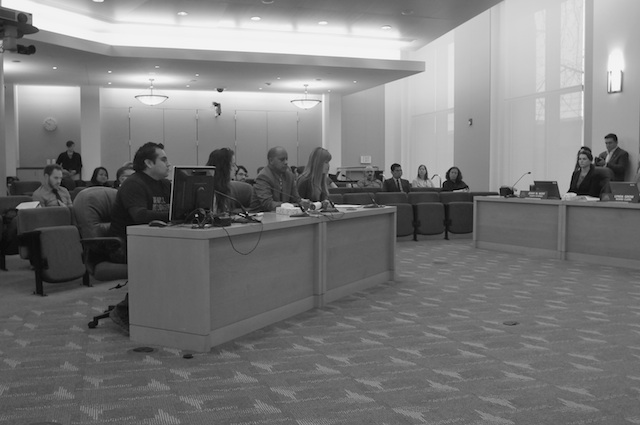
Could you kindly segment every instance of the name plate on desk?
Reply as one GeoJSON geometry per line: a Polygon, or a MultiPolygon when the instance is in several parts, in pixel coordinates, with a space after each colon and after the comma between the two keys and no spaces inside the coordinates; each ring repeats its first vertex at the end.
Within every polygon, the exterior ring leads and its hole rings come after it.
{"type": "Polygon", "coordinates": [[[528,191],[526,195],[526,198],[543,199],[548,199],[548,192],[546,191],[528,191]]]}

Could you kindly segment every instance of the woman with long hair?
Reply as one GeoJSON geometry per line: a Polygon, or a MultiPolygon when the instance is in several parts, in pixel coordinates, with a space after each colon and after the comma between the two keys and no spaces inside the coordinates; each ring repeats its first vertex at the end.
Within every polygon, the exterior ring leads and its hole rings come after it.
{"type": "MultiPolygon", "coordinates": [[[[227,196],[231,196],[231,175],[235,173],[235,152],[229,148],[222,148],[212,151],[206,164],[208,166],[215,166],[216,168],[214,175],[214,189],[219,192],[227,196]]],[[[231,204],[230,199],[224,196],[216,194],[216,203],[215,212],[229,212],[231,204]]]]}
{"type": "Polygon", "coordinates": [[[453,165],[446,173],[446,180],[442,186],[442,191],[453,191],[451,192],[460,191],[469,191],[469,187],[462,179],[462,174],[459,168],[453,165]]]}
{"type": "Polygon", "coordinates": [[[101,166],[95,168],[92,175],[91,180],[91,186],[108,186],[108,181],[109,177],[107,169],[101,166]]]}
{"type": "Polygon", "coordinates": [[[421,164],[418,169],[416,180],[415,178],[410,185],[415,188],[430,188],[434,187],[432,182],[428,176],[428,171],[425,165],[421,164]]]}
{"type": "Polygon", "coordinates": [[[329,164],[332,157],[328,150],[321,147],[317,147],[313,151],[310,156],[307,164],[297,182],[298,191],[300,196],[313,202],[321,202],[327,200],[329,195],[327,181],[329,169],[329,164]]]}
{"type": "Polygon", "coordinates": [[[575,193],[577,195],[585,195],[595,197],[599,197],[601,191],[600,187],[600,183],[598,179],[594,174],[595,167],[592,163],[593,159],[592,153],[586,150],[580,150],[577,156],[578,170],[574,171],[571,178],[569,192],[575,193]]]}

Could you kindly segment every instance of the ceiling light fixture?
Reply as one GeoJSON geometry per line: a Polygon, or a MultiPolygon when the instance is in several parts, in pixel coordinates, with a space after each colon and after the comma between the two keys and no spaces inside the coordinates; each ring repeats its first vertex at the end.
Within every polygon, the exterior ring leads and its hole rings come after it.
{"type": "Polygon", "coordinates": [[[301,109],[306,109],[304,110],[310,109],[316,106],[321,103],[321,100],[317,99],[308,99],[308,90],[307,92],[308,85],[306,84],[304,85],[305,89],[305,95],[304,99],[297,99],[291,100],[291,103],[297,107],[301,109]]]}
{"type": "Polygon", "coordinates": [[[135,98],[142,103],[148,106],[155,106],[160,104],[168,100],[168,96],[155,94],[153,92],[153,83],[154,79],[150,79],[150,88],[149,86],[150,93],[148,94],[136,95],[135,98]]]}

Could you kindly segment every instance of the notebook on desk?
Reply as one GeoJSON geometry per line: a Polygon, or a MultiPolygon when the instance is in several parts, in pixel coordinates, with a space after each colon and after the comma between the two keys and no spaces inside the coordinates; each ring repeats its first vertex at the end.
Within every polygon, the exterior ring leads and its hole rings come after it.
{"type": "Polygon", "coordinates": [[[601,195],[601,200],[605,201],[628,202],[634,203],[638,203],[640,199],[640,193],[637,186],[636,182],[610,182],[611,193],[605,193],[601,195]]]}

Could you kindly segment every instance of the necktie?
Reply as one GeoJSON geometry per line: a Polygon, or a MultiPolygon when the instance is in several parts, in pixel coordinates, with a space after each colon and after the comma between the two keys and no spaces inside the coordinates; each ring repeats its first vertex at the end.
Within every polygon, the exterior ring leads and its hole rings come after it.
{"type": "Polygon", "coordinates": [[[58,201],[59,206],[61,206],[65,205],[57,189],[52,189],[52,191],[56,197],[56,198],[58,201]]]}
{"type": "Polygon", "coordinates": [[[402,192],[402,189],[400,184],[400,180],[398,179],[396,179],[397,186],[399,191],[402,192]]]}

